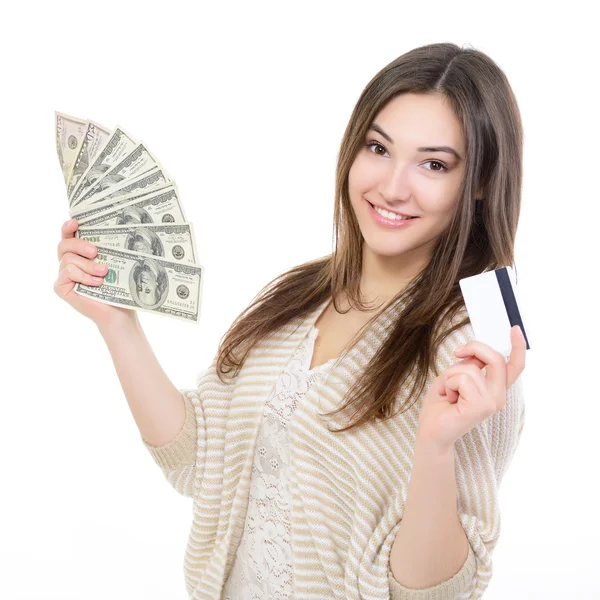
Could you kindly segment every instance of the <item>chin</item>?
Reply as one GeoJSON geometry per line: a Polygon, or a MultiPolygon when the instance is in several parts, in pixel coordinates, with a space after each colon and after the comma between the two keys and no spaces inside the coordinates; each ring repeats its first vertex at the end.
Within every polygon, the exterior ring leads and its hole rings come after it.
{"type": "Polygon", "coordinates": [[[374,254],[379,256],[386,257],[392,257],[399,256],[410,250],[406,248],[401,246],[387,245],[379,243],[371,244],[365,239],[364,242],[369,251],[374,254]]]}

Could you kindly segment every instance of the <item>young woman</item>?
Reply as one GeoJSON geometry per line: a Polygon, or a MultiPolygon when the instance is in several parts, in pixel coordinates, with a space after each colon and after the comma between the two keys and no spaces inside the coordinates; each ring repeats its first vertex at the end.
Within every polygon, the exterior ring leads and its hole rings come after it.
{"type": "Polygon", "coordinates": [[[110,352],[144,444],[177,492],[193,498],[193,520],[184,566],[187,591],[194,599],[480,599],[492,576],[492,554],[500,533],[498,489],[518,444],[524,421],[524,405],[520,375],[524,368],[526,343],[516,326],[511,332],[512,350],[508,359],[474,338],[459,286],[459,279],[512,264],[520,206],[522,170],[522,127],[517,103],[504,73],[486,54],[447,43],[416,47],[379,71],[360,96],[343,137],[337,167],[334,221],[336,245],[331,255],[297,266],[268,284],[228,330],[209,368],[198,376],[195,389],[178,390],[161,369],[143,333],[135,311],[102,304],[72,292],[76,282],[99,285],[106,270],[93,262],[96,247],[74,236],[78,223],[66,222],[58,248],[60,269],[55,292],[97,324],[110,352]]]}

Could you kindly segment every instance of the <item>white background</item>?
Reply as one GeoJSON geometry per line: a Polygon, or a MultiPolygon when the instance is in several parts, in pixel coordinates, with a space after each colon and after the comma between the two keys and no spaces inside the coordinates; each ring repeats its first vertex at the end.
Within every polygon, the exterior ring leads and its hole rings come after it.
{"type": "Polygon", "coordinates": [[[404,52],[423,44],[448,41],[486,51],[505,72],[517,95],[525,130],[523,202],[516,249],[519,296],[531,345],[525,373],[526,423],[521,443],[501,488],[502,534],[494,554],[494,574],[485,600],[600,599],[597,502],[598,368],[597,274],[599,205],[597,55],[590,3],[571,2],[560,13],[533,3],[392,2],[236,3],[122,2],[13,2],[2,9],[1,72],[3,249],[0,453],[3,492],[0,497],[0,597],[4,599],[184,599],[183,558],[192,516],[192,500],[176,494],[142,445],[107,350],[95,326],[54,295],[60,227],[68,218],[68,204],[55,149],[53,110],[94,120],[112,129],[117,123],[150,146],[177,182],[189,220],[194,224],[205,277],[200,326],[140,312],[141,322],[163,367],[178,388],[193,387],[197,373],[206,368],[229,324],[269,280],[293,266],[331,252],[335,161],[343,131],[362,89],[377,71],[404,52]]]}

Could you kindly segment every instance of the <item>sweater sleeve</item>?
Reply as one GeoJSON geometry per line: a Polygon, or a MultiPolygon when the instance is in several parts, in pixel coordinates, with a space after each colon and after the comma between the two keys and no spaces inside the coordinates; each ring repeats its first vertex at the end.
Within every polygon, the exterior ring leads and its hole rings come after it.
{"type": "Polygon", "coordinates": [[[193,497],[198,459],[202,465],[205,459],[197,454],[205,447],[205,443],[198,444],[206,439],[206,425],[200,390],[200,383],[203,377],[209,373],[216,361],[216,356],[211,367],[198,375],[196,379],[196,388],[188,389],[180,389],[185,404],[186,418],[181,430],[175,439],[166,445],[154,446],[149,443],[141,436],[141,441],[150,453],[156,463],[161,469],[165,477],[177,492],[186,497],[193,497]]]}
{"type": "Polygon", "coordinates": [[[193,486],[196,474],[196,467],[197,457],[196,453],[197,445],[198,427],[204,428],[199,397],[196,390],[180,390],[184,399],[186,414],[186,420],[178,436],[168,444],[161,446],[153,446],[141,436],[142,443],[148,450],[156,463],[161,469],[165,477],[175,490],[184,496],[193,497],[193,486]]]}
{"type": "Polygon", "coordinates": [[[479,424],[457,441],[454,449],[456,464],[458,515],[469,542],[468,555],[462,567],[453,577],[432,587],[420,589],[405,588],[394,578],[388,560],[388,577],[391,600],[475,600],[482,597],[492,577],[492,556],[500,534],[499,486],[516,450],[523,430],[525,410],[521,376],[507,392],[507,401],[504,408],[479,424]]]}
{"type": "MultiPolygon", "coordinates": [[[[468,555],[462,567],[453,577],[430,588],[412,589],[402,586],[393,576],[388,558],[388,577],[391,600],[476,600],[482,597],[490,582],[493,570],[492,556],[500,535],[500,524],[499,488],[502,479],[507,471],[520,440],[525,420],[525,410],[522,373],[507,391],[507,402],[502,409],[483,421],[455,442],[454,448],[457,489],[458,516],[469,542],[468,555]]],[[[453,355],[454,348],[475,339],[472,327],[470,323],[452,334],[444,352],[440,356],[440,372],[461,360],[453,355]]]]}
{"type": "Polygon", "coordinates": [[[481,597],[471,595],[473,577],[477,569],[477,560],[470,544],[466,561],[458,572],[448,580],[429,588],[415,589],[407,588],[401,585],[394,577],[390,566],[388,569],[388,579],[390,586],[390,600],[467,600],[481,597]]]}

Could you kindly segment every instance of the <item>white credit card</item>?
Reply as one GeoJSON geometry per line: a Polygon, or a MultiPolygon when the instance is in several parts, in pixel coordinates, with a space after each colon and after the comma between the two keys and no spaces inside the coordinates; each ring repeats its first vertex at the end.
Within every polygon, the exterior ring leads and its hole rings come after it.
{"type": "Polygon", "coordinates": [[[513,269],[509,266],[461,279],[459,283],[476,340],[485,343],[506,357],[510,355],[512,347],[510,336],[510,330],[514,325],[519,325],[523,332],[527,343],[527,349],[530,349],[529,340],[517,299],[517,293],[516,282],[513,269]]]}

